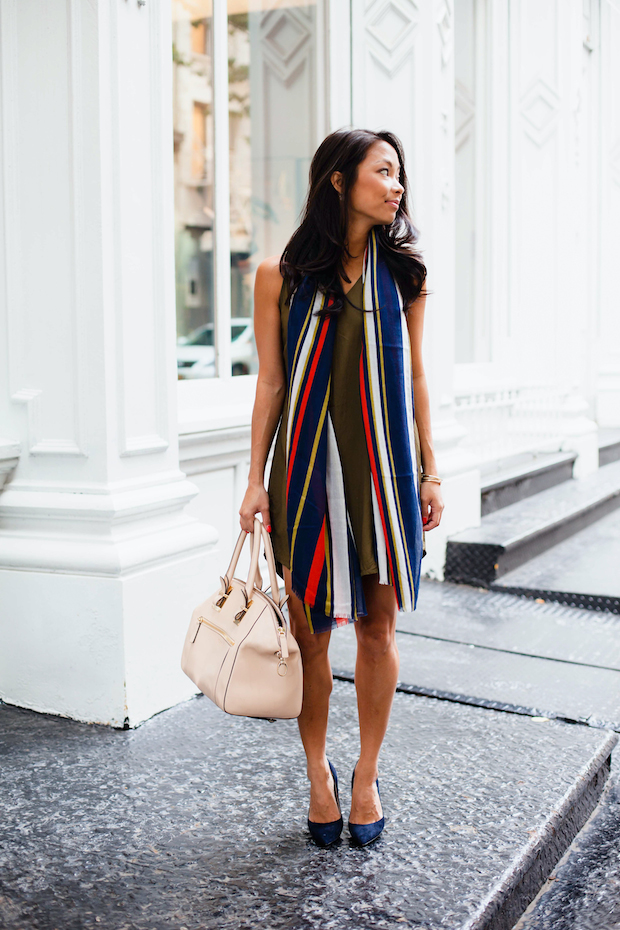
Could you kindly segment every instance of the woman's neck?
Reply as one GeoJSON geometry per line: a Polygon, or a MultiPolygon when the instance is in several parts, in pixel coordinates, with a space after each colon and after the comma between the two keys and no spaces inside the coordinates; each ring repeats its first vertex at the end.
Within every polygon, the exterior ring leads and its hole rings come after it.
{"type": "Polygon", "coordinates": [[[350,256],[350,263],[352,264],[363,259],[364,252],[366,248],[368,237],[372,224],[369,225],[367,220],[363,221],[357,221],[354,219],[350,222],[345,241],[345,244],[350,256]]]}
{"type": "Polygon", "coordinates": [[[367,220],[363,221],[353,219],[349,225],[348,232],[345,242],[346,249],[348,253],[343,256],[343,267],[346,275],[352,284],[361,276],[363,269],[363,261],[369,233],[372,226],[369,226],[367,220]]]}

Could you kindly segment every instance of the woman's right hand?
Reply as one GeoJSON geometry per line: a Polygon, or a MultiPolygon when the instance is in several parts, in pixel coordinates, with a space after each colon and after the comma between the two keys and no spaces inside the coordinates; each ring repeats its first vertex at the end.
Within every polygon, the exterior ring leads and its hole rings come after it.
{"type": "Polygon", "coordinates": [[[263,484],[257,484],[249,483],[248,487],[239,511],[241,528],[247,532],[253,532],[255,515],[260,513],[262,518],[263,523],[268,532],[271,531],[269,507],[269,498],[268,493],[263,484]]]}

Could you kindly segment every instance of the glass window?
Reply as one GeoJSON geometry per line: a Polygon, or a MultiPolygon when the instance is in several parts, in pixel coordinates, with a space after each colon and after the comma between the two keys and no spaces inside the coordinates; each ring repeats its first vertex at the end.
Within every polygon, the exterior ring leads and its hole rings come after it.
{"type": "MultiPolygon", "coordinates": [[[[298,220],[307,186],[309,164],[316,144],[316,2],[292,0],[228,0],[231,298],[231,317],[252,319],[254,278],[257,265],[269,255],[280,255],[298,220]]],[[[257,370],[256,346],[246,333],[232,342],[232,374],[252,373],[257,370]]]]}
{"type": "Polygon", "coordinates": [[[172,0],[173,42],[173,101],[175,196],[175,237],[178,378],[214,377],[216,373],[214,341],[213,204],[213,95],[211,43],[212,39],[212,13],[210,0],[172,0]]]}
{"type": "Polygon", "coordinates": [[[317,31],[317,0],[227,0],[227,74],[215,76],[228,82],[229,216],[213,218],[214,151],[221,157],[222,140],[213,140],[213,24],[211,0],[172,0],[173,17],[177,340],[178,377],[182,379],[216,377],[216,329],[230,318],[231,375],[256,374],[258,365],[252,325],[254,279],[257,266],[267,256],[280,255],[299,218],[307,186],[309,163],[323,132],[318,130],[317,31]],[[230,240],[230,307],[224,308],[214,289],[214,250],[218,249],[218,225],[228,224],[230,240]]]}

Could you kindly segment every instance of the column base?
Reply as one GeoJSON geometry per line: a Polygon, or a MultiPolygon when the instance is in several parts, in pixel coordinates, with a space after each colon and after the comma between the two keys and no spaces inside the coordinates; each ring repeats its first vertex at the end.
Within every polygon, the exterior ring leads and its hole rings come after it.
{"type": "Polygon", "coordinates": [[[577,453],[577,458],[573,467],[573,478],[582,478],[597,471],[599,466],[598,455],[598,424],[588,416],[588,405],[585,399],[579,395],[568,395],[561,409],[561,431],[563,438],[561,445],[561,451],[573,451],[577,453]]]}
{"type": "Polygon", "coordinates": [[[196,693],[195,685],[181,672],[180,661],[183,642],[193,609],[208,592],[209,560],[203,552],[123,577],[112,578],[49,572],[0,571],[0,587],[4,618],[0,630],[0,697],[5,702],[90,723],[104,724],[115,727],[133,726],[196,693]]]}
{"type": "Polygon", "coordinates": [[[181,648],[193,608],[216,586],[219,566],[215,561],[217,537],[215,529],[184,514],[182,509],[198,490],[178,472],[168,481],[146,487],[118,490],[100,489],[100,493],[59,492],[12,485],[0,498],[0,598],[3,614],[0,629],[0,697],[6,702],[45,712],[115,727],[134,726],[158,712],[196,693],[196,688],[180,669],[181,648]]]}

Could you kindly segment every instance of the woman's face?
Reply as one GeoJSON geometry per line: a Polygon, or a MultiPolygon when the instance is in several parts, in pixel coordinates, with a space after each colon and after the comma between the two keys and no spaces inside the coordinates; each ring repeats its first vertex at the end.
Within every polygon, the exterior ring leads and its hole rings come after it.
{"type": "Polygon", "coordinates": [[[371,225],[390,225],[395,218],[404,189],[399,180],[400,167],[397,152],[389,143],[382,140],[374,143],[369,148],[363,161],[359,164],[357,178],[349,193],[349,219],[357,218],[369,221],[371,225]]]}

